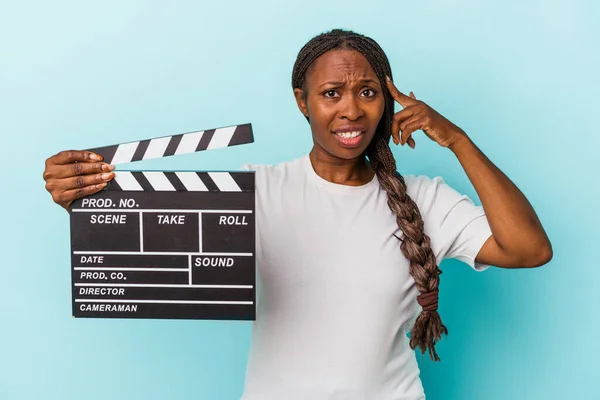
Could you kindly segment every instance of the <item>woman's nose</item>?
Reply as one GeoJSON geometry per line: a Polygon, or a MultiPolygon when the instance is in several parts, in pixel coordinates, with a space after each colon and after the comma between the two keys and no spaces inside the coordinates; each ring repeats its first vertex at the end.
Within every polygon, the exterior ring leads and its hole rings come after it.
{"type": "Polygon", "coordinates": [[[349,120],[355,120],[359,118],[363,115],[363,111],[360,106],[358,99],[354,96],[346,96],[340,103],[341,108],[339,114],[341,118],[345,118],[349,120]]]}

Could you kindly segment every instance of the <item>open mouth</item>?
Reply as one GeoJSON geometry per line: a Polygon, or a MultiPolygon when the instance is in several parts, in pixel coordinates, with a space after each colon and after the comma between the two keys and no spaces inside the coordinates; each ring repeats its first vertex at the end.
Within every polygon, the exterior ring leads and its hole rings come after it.
{"type": "Polygon", "coordinates": [[[338,141],[342,146],[350,148],[358,146],[364,136],[365,131],[356,130],[358,131],[337,132],[333,132],[335,136],[338,141]]]}

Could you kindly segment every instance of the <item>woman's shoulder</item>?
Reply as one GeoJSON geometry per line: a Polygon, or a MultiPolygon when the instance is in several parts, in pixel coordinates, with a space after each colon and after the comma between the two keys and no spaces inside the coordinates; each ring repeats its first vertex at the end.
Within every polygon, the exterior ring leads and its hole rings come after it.
{"type": "Polygon", "coordinates": [[[463,197],[463,195],[447,184],[444,178],[439,175],[432,175],[434,176],[412,173],[414,174],[405,174],[403,177],[407,187],[407,194],[420,206],[424,206],[431,205],[435,203],[444,202],[448,200],[454,200],[458,197],[463,197]]]}
{"type": "Polygon", "coordinates": [[[281,161],[276,163],[246,163],[242,164],[241,169],[243,171],[252,171],[263,174],[274,174],[283,173],[296,170],[300,170],[303,168],[303,164],[304,160],[307,155],[302,155],[302,156],[288,160],[281,161]]]}
{"type": "Polygon", "coordinates": [[[431,176],[423,174],[412,173],[410,174],[404,174],[402,175],[407,186],[407,190],[416,192],[443,185],[447,185],[443,177],[438,175],[431,176]]]}
{"type": "Polygon", "coordinates": [[[279,187],[295,185],[302,181],[305,171],[305,159],[306,155],[272,164],[266,163],[244,163],[241,168],[244,171],[253,171],[255,174],[255,180],[257,188],[268,188],[274,190],[279,187]]]}
{"type": "Polygon", "coordinates": [[[465,202],[473,204],[473,200],[463,193],[447,183],[443,176],[437,175],[430,176],[423,174],[409,174],[403,175],[407,188],[407,193],[424,213],[426,213],[435,209],[440,212],[452,207],[459,203],[465,202]]]}

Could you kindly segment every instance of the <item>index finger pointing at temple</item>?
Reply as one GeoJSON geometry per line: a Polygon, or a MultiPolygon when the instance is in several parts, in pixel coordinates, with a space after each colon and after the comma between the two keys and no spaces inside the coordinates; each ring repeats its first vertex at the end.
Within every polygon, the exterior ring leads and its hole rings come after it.
{"type": "Polygon", "coordinates": [[[387,87],[390,92],[392,96],[401,106],[405,108],[412,105],[417,104],[416,100],[415,100],[399,91],[395,86],[389,77],[386,76],[387,87]]]}
{"type": "Polygon", "coordinates": [[[63,151],[54,156],[54,163],[62,165],[77,162],[92,162],[101,161],[102,157],[99,155],[89,151],[67,150],[69,151],[63,151]]]}

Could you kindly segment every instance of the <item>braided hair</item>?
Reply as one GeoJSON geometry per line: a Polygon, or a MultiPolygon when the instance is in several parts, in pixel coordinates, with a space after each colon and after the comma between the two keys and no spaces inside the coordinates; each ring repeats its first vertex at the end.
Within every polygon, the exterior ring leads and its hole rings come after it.
{"type": "MultiPolygon", "coordinates": [[[[419,304],[437,297],[440,271],[430,244],[430,239],[424,232],[424,224],[417,205],[407,194],[407,186],[403,177],[396,171],[396,162],[388,144],[391,136],[392,120],[394,113],[394,100],[387,89],[386,76],[392,77],[391,67],[384,51],[373,39],[351,31],[336,29],[316,36],[312,39],[300,50],[293,68],[292,77],[292,88],[304,89],[305,81],[315,60],[326,52],[335,49],[349,49],[358,51],[367,59],[380,81],[385,100],[385,108],[375,134],[364,154],[369,160],[382,187],[387,193],[389,207],[396,216],[397,224],[404,235],[404,239],[399,238],[401,251],[410,263],[409,271],[420,293],[419,304]]],[[[417,317],[411,330],[410,345],[411,349],[419,348],[423,355],[428,349],[430,358],[435,361],[440,361],[434,345],[443,335],[448,333],[437,311],[437,300],[431,305],[425,306],[417,317]]]]}

